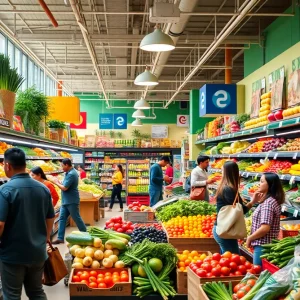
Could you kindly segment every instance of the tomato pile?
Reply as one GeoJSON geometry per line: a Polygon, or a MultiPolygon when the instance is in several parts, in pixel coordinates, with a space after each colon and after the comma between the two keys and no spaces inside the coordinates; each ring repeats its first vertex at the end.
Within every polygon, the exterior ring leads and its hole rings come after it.
{"type": "Polygon", "coordinates": [[[186,272],[186,268],[192,263],[196,263],[199,260],[203,261],[207,256],[205,253],[199,253],[198,251],[194,250],[190,252],[189,250],[185,250],[181,253],[179,253],[177,254],[178,258],[177,268],[181,271],[186,272]]]}
{"type": "Polygon", "coordinates": [[[183,237],[198,238],[213,237],[212,230],[216,219],[216,215],[210,215],[204,216],[198,215],[196,216],[190,216],[186,217],[186,216],[181,217],[179,216],[175,217],[164,223],[163,223],[168,233],[169,237],[183,237]]]}
{"type": "Polygon", "coordinates": [[[242,282],[236,285],[233,290],[234,291],[233,298],[234,299],[242,299],[251,289],[256,283],[256,280],[254,279],[250,279],[245,282],[242,282]]]}
{"type": "Polygon", "coordinates": [[[74,274],[72,278],[72,282],[83,283],[90,287],[91,288],[110,288],[116,283],[125,282],[129,282],[129,278],[128,271],[126,270],[118,271],[114,269],[110,272],[105,270],[81,271],[74,271],[74,274]]]}
{"type": "Polygon", "coordinates": [[[116,216],[118,217],[112,217],[110,220],[106,221],[106,228],[109,229],[122,233],[130,234],[132,233],[134,228],[133,223],[128,221],[128,222],[123,221],[123,220],[121,216],[116,216]]]}
{"type": "Polygon", "coordinates": [[[218,253],[214,253],[212,256],[206,257],[203,261],[201,260],[196,261],[196,263],[192,263],[189,265],[190,269],[200,277],[213,277],[236,276],[240,276],[244,275],[248,272],[254,274],[260,274],[261,270],[261,267],[256,265],[252,265],[246,258],[237,254],[233,254],[228,251],[222,255],[218,253]]]}

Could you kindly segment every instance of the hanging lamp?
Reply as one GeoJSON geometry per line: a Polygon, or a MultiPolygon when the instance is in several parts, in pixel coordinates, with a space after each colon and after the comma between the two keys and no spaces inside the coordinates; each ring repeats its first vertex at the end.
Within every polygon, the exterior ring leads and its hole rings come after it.
{"type": "Polygon", "coordinates": [[[143,125],[140,119],[138,117],[137,119],[133,121],[131,125],[134,126],[142,126],[143,125]]]}
{"type": "Polygon", "coordinates": [[[138,110],[150,109],[150,106],[148,102],[143,98],[141,98],[141,99],[137,101],[134,105],[134,108],[138,110]]]}
{"type": "Polygon", "coordinates": [[[159,84],[158,79],[152,72],[151,74],[150,67],[146,66],[146,67],[145,71],[137,76],[134,82],[135,85],[144,86],[154,86],[159,84]]]}
{"type": "Polygon", "coordinates": [[[133,118],[137,118],[141,119],[146,117],[143,111],[139,109],[135,111],[132,115],[133,118]]]}

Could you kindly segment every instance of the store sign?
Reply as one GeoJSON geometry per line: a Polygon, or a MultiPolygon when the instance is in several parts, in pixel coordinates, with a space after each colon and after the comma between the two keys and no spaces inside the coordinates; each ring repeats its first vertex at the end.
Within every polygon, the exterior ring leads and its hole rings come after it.
{"type": "Polygon", "coordinates": [[[200,90],[200,100],[199,98],[200,104],[200,117],[214,117],[222,115],[232,115],[237,114],[237,93],[235,84],[205,84],[200,90]]]}
{"type": "Polygon", "coordinates": [[[189,115],[177,115],[177,127],[189,127],[189,115]]]}
{"type": "Polygon", "coordinates": [[[113,114],[99,114],[99,129],[113,129],[113,114]]]}
{"type": "Polygon", "coordinates": [[[114,129],[127,129],[127,114],[114,114],[114,129]]]}
{"type": "Polygon", "coordinates": [[[70,128],[73,129],[87,129],[87,112],[80,112],[80,121],[77,123],[70,123],[70,128]]]}
{"type": "Polygon", "coordinates": [[[71,153],[73,164],[83,164],[83,154],[75,154],[71,153]]]}
{"type": "Polygon", "coordinates": [[[274,71],[270,74],[269,75],[269,83],[271,95],[271,111],[274,112],[278,110],[286,108],[285,107],[285,68],[283,65],[282,67],[274,71]]]}

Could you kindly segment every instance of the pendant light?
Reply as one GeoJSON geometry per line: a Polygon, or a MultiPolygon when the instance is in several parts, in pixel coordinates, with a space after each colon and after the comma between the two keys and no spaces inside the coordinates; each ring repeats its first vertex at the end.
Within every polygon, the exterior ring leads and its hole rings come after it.
{"type": "Polygon", "coordinates": [[[139,109],[135,111],[132,115],[133,118],[137,118],[141,119],[146,117],[143,111],[139,109]]]}
{"type": "Polygon", "coordinates": [[[159,84],[157,77],[150,71],[150,67],[146,66],[146,67],[145,71],[137,76],[134,82],[135,85],[144,86],[154,86],[159,84]]]}
{"type": "Polygon", "coordinates": [[[142,97],[141,99],[137,101],[134,105],[134,108],[138,110],[150,109],[150,106],[148,102],[142,97]]]}
{"type": "Polygon", "coordinates": [[[138,117],[137,119],[133,121],[131,125],[134,126],[142,126],[143,125],[140,119],[138,117]]]}
{"type": "Polygon", "coordinates": [[[155,52],[159,52],[170,51],[176,48],[173,41],[171,37],[163,32],[162,31],[159,25],[156,25],[154,32],[151,33],[145,36],[142,40],[140,44],[140,49],[147,51],[155,52]]]}

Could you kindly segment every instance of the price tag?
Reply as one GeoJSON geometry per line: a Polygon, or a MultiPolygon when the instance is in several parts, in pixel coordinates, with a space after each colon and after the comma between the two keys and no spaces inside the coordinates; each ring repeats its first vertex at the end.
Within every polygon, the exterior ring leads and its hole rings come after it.
{"type": "Polygon", "coordinates": [[[246,178],[250,177],[249,176],[249,173],[246,173],[246,178]]]}
{"type": "Polygon", "coordinates": [[[265,158],[266,159],[268,159],[269,155],[269,152],[267,152],[267,154],[265,158]]]}
{"type": "Polygon", "coordinates": [[[298,116],[296,119],[296,123],[299,123],[300,119],[298,116]]]}
{"type": "Polygon", "coordinates": [[[282,180],[284,180],[285,176],[283,175],[281,175],[280,178],[282,180]]]}
{"type": "Polygon", "coordinates": [[[284,206],[283,205],[281,211],[284,212],[286,211],[286,207],[284,206]]]}
{"type": "Polygon", "coordinates": [[[289,182],[290,186],[291,185],[295,183],[295,176],[292,176],[289,182]]]}
{"type": "Polygon", "coordinates": [[[266,130],[266,126],[264,126],[263,128],[264,132],[266,130]]]}
{"type": "Polygon", "coordinates": [[[294,210],[293,216],[296,217],[298,216],[298,210],[294,210]]]}
{"type": "Polygon", "coordinates": [[[275,153],[274,158],[274,160],[276,160],[278,156],[278,153],[275,153]]]}
{"type": "Polygon", "coordinates": [[[282,122],[283,121],[279,122],[279,128],[283,127],[282,126],[282,122]]]}
{"type": "Polygon", "coordinates": [[[253,130],[252,128],[250,131],[250,134],[252,134],[253,130]]]}
{"type": "Polygon", "coordinates": [[[293,159],[296,159],[298,154],[296,151],[293,156],[293,159]]]}
{"type": "Polygon", "coordinates": [[[245,172],[242,172],[242,176],[245,176],[245,172]]]}

